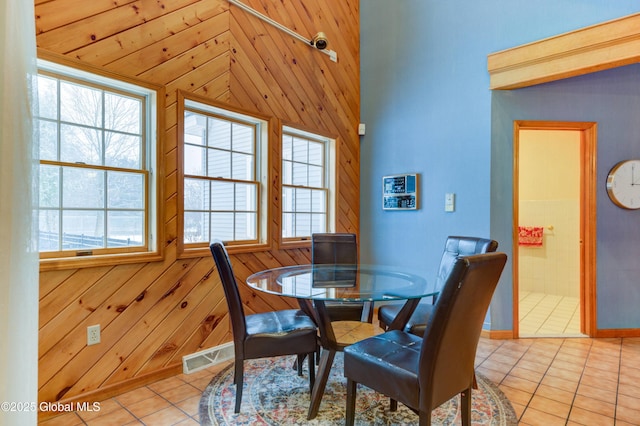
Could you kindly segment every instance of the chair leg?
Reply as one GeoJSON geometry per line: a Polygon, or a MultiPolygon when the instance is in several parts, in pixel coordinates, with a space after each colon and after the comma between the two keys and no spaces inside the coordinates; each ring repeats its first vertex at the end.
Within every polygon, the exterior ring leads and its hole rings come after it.
{"type": "Polygon", "coordinates": [[[312,358],[311,359],[315,360],[315,364],[317,365],[319,364],[320,356],[320,347],[318,347],[315,353],[306,354],[298,355],[296,359],[293,364],[292,368],[297,370],[299,376],[302,376],[302,369],[299,365],[304,361],[305,357],[309,356],[312,358]]]}
{"type": "Polygon", "coordinates": [[[312,392],[313,387],[315,383],[315,366],[314,353],[309,353],[308,356],[309,379],[310,381],[310,392],[312,392]]]}
{"type": "Polygon", "coordinates": [[[301,370],[298,365],[300,361],[300,355],[297,355],[297,356],[292,365],[292,368],[295,370],[297,370],[299,375],[300,375],[301,370]]]}
{"type": "Polygon", "coordinates": [[[347,383],[347,398],[346,407],[345,422],[345,426],[353,426],[355,419],[355,407],[357,387],[357,382],[356,382],[348,378],[347,383]]]}
{"type": "Polygon", "coordinates": [[[472,391],[472,387],[470,387],[461,394],[461,402],[460,407],[462,423],[463,426],[471,426],[471,419],[472,399],[471,395],[472,391]]]}
{"type": "Polygon", "coordinates": [[[235,361],[234,378],[234,382],[236,386],[236,395],[235,408],[234,412],[239,414],[241,404],[243,388],[243,359],[236,359],[235,361]]]}
{"type": "Polygon", "coordinates": [[[297,358],[294,364],[294,367],[295,369],[296,367],[298,376],[302,376],[303,375],[302,368],[303,363],[306,356],[306,354],[299,354],[298,353],[297,358]]]}
{"type": "Polygon", "coordinates": [[[397,411],[398,404],[397,400],[390,398],[390,411],[393,412],[397,411]]]}
{"type": "Polygon", "coordinates": [[[430,426],[431,424],[431,411],[419,411],[419,426],[430,426]]]}

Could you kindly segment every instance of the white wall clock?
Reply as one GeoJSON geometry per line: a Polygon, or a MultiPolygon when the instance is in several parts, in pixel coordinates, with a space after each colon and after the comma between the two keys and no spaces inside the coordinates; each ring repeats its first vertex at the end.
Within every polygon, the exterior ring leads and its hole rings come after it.
{"type": "Polygon", "coordinates": [[[640,209],[640,160],[627,160],[617,163],[608,174],[606,188],[609,196],[613,203],[622,208],[629,209],[640,209]]]}

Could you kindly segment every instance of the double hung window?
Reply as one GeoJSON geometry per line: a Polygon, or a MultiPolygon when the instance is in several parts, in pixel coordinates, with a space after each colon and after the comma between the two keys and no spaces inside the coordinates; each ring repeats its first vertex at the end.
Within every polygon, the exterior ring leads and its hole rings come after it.
{"type": "Polygon", "coordinates": [[[284,241],[307,239],[314,233],[329,232],[333,227],[333,205],[331,195],[334,189],[332,166],[335,162],[333,151],[334,140],[292,128],[284,127],[282,141],[282,237],[284,241]]]}
{"type": "Polygon", "coordinates": [[[265,120],[219,108],[201,102],[185,99],[182,117],[183,141],[182,146],[183,180],[183,244],[186,249],[206,246],[214,239],[219,239],[227,243],[249,245],[264,242],[265,224],[264,213],[267,209],[261,205],[264,182],[263,147],[266,143],[267,125],[265,120]]]}
{"type": "Polygon", "coordinates": [[[40,164],[39,183],[39,245],[42,258],[53,258],[152,251],[155,247],[152,230],[155,225],[155,184],[152,171],[155,165],[155,91],[142,87],[43,61],[39,63],[38,88],[39,109],[34,121],[38,135],[40,164]]]}

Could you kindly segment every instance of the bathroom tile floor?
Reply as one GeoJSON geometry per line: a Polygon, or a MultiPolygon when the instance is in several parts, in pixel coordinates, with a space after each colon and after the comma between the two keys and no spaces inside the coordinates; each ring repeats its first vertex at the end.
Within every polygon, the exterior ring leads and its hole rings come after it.
{"type": "Polygon", "coordinates": [[[580,331],[580,313],[579,298],[575,297],[568,297],[529,292],[519,292],[519,315],[520,319],[519,328],[520,337],[583,337],[580,331]]]}
{"type": "MultiPolygon", "coordinates": [[[[532,338],[512,340],[494,340],[481,337],[476,356],[476,370],[497,384],[514,406],[521,425],[615,425],[619,426],[640,425],[640,338],[608,339],[574,338],[532,338]]],[[[187,375],[179,375],[153,383],[103,401],[99,412],[72,412],[40,422],[45,426],[101,425],[148,425],[152,426],[173,425],[198,425],[198,403],[202,392],[215,374],[227,364],[223,364],[187,375]]],[[[353,338],[358,336],[358,328],[349,328],[346,332],[353,338]]],[[[372,331],[367,324],[362,339],[372,331]]]]}

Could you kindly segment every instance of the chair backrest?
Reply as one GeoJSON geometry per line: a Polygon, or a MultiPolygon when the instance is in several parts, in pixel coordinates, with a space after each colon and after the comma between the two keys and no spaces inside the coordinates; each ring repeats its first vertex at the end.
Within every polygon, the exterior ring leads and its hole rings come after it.
{"type": "Polygon", "coordinates": [[[461,236],[449,236],[446,241],[437,276],[436,288],[441,287],[444,283],[449,275],[454,263],[459,256],[467,256],[484,253],[495,252],[498,247],[498,242],[494,240],[484,238],[461,236]]]}
{"type": "Polygon", "coordinates": [[[421,348],[419,372],[420,392],[420,408],[435,408],[471,386],[473,380],[475,355],[483,324],[489,305],[507,259],[505,253],[487,253],[457,258],[454,264],[437,301],[433,315],[425,331],[421,348]]]}
{"type": "Polygon", "coordinates": [[[218,240],[214,240],[210,245],[210,249],[223,287],[230,315],[233,335],[236,351],[241,350],[244,341],[246,337],[246,321],[241,298],[227,251],[222,242],[218,240]]]}
{"type": "Polygon", "coordinates": [[[312,236],[312,264],[358,264],[357,246],[356,235],[349,233],[314,233],[312,236]]]}

